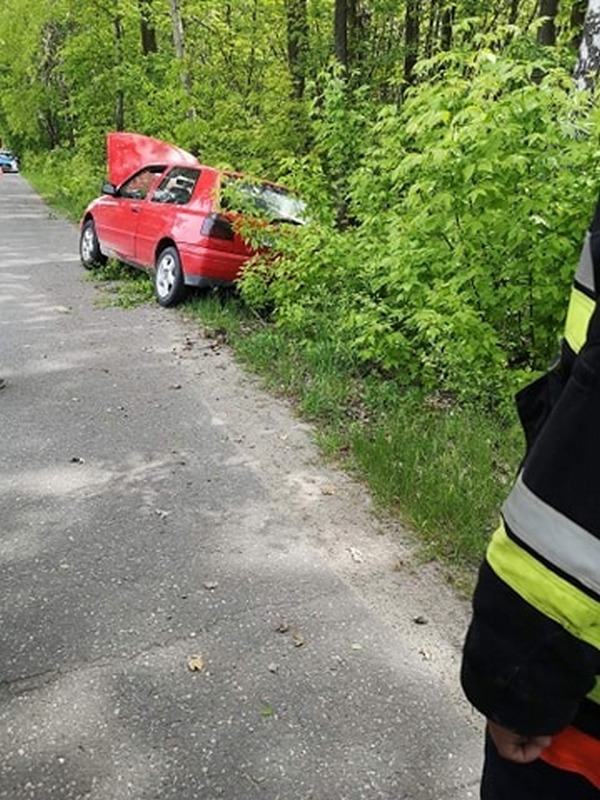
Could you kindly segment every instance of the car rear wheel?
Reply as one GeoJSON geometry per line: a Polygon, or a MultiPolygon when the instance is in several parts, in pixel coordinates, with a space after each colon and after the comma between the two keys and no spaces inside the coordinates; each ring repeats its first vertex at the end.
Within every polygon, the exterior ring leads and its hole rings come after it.
{"type": "Polygon", "coordinates": [[[87,269],[92,269],[104,266],[107,262],[107,258],[101,251],[98,239],[96,234],[94,222],[90,219],[85,222],[81,229],[79,247],[81,263],[87,269]]]}
{"type": "Polygon", "coordinates": [[[184,281],[183,273],[178,252],[175,247],[170,246],[161,251],[156,262],[155,273],[155,292],[158,303],[165,307],[171,306],[180,302],[184,297],[187,291],[184,281]]]}

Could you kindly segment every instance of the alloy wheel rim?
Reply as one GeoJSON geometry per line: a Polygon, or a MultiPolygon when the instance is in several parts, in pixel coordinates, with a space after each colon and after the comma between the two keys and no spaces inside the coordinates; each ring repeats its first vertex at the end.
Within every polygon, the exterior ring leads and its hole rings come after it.
{"type": "Polygon", "coordinates": [[[82,238],[82,253],[84,260],[88,261],[92,259],[93,255],[93,251],[94,239],[93,231],[89,227],[84,230],[82,238]]]}
{"type": "Polygon", "coordinates": [[[160,260],[157,270],[157,285],[159,296],[163,298],[167,296],[172,290],[175,279],[175,263],[172,256],[166,256],[160,260]]]}

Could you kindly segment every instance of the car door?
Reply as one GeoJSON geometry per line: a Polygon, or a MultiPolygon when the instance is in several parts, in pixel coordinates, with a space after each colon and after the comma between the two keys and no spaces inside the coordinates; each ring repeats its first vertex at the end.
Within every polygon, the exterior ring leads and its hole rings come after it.
{"type": "Polygon", "coordinates": [[[135,259],[137,263],[150,267],[154,265],[157,244],[162,237],[169,237],[178,246],[187,220],[192,212],[190,205],[200,173],[200,169],[186,166],[175,166],[167,171],[149,195],[147,200],[139,210],[135,244],[135,259]]]}
{"type": "Polygon", "coordinates": [[[106,197],[102,205],[102,210],[96,217],[97,234],[102,244],[103,250],[123,261],[138,263],[136,259],[135,244],[140,215],[146,203],[147,195],[164,171],[164,165],[151,165],[141,170],[123,183],[118,189],[114,197],[106,197]]]}

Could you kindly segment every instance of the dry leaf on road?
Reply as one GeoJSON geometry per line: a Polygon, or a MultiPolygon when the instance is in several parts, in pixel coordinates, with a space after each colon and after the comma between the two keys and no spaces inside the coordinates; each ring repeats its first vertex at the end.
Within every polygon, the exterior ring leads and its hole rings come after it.
{"type": "Polygon", "coordinates": [[[277,626],[275,629],[276,632],[281,633],[286,633],[289,631],[290,627],[289,623],[285,621],[281,621],[277,626]]]}
{"type": "Polygon", "coordinates": [[[205,666],[205,662],[201,655],[197,654],[196,655],[192,655],[188,658],[187,665],[188,670],[192,672],[199,672],[203,670],[205,666]]]}

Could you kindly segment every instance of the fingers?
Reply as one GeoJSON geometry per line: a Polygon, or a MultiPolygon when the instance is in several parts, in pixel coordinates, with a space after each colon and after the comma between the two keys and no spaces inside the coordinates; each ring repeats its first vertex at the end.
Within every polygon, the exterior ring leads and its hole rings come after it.
{"type": "Polygon", "coordinates": [[[500,756],[515,763],[526,764],[536,760],[551,742],[553,737],[545,736],[527,737],[513,732],[495,723],[488,721],[488,731],[500,756]]]}

